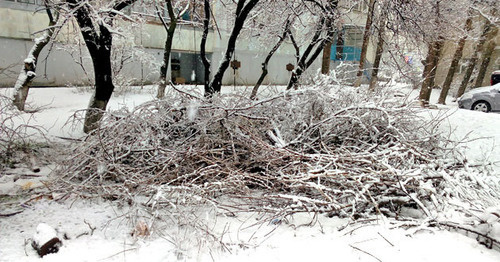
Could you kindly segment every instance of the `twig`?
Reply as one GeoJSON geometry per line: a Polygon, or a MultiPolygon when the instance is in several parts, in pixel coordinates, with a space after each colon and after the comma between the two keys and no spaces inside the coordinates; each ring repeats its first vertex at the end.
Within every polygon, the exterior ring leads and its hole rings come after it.
{"type": "Polygon", "coordinates": [[[130,251],[138,249],[136,248],[128,248],[130,249],[126,249],[112,255],[108,257],[97,260],[100,261],[107,260],[111,258],[127,252],[130,251]]]}
{"type": "Polygon", "coordinates": [[[0,217],[8,217],[16,215],[21,213],[25,210],[18,210],[20,211],[16,211],[11,213],[0,213],[0,217]]]}
{"type": "Polygon", "coordinates": [[[394,247],[394,244],[393,244],[379,232],[376,233],[380,236],[388,243],[393,247],[394,247]]]}
{"type": "Polygon", "coordinates": [[[355,246],[351,245],[348,245],[354,249],[359,251],[365,254],[366,254],[380,262],[382,262],[382,260],[381,260],[375,256],[370,253],[355,246]]]}

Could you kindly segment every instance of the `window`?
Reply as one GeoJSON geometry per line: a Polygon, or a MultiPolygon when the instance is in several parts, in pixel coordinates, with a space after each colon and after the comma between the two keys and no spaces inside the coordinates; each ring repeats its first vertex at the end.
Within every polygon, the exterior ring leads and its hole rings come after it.
{"type": "Polygon", "coordinates": [[[348,25],[342,27],[341,31],[337,32],[331,51],[331,60],[338,61],[340,60],[345,61],[360,61],[362,43],[363,39],[363,31],[360,27],[348,25]]]}
{"type": "Polygon", "coordinates": [[[360,0],[359,2],[354,5],[352,10],[364,13],[367,13],[368,11],[368,5],[365,0],[360,0]]]}
{"type": "MultiPolygon", "coordinates": [[[[200,17],[204,16],[203,11],[203,5],[194,1],[190,2],[187,0],[173,0],[172,4],[175,11],[173,12],[178,13],[184,11],[186,5],[190,6],[185,11],[180,18],[181,20],[188,21],[200,22],[201,21],[200,17]],[[194,15],[192,14],[194,10],[194,15]]],[[[158,20],[157,15],[156,2],[151,0],[140,0],[135,3],[128,11],[127,9],[128,14],[134,13],[139,14],[143,16],[148,17],[152,20],[158,20]]],[[[166,21],[170,18],[168,12],[166,5],[164,6],[157,6],[162,14],[166,21]]]]}

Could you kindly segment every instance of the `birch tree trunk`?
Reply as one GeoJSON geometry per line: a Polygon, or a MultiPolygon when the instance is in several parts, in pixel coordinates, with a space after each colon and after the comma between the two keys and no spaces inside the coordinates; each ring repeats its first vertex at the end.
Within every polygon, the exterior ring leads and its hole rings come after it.
{"type": "Polygon", "coordinates": [[[376,1],[377,0],[370,0],[368,9],[367,18],[364,31],[363,40],[360,58],[358,71],[356,80],[354,84],[355,87],[359,87],[361,84],[363,76],[364,69],[364,65],[366,58],[369,40],[370,32],[371,27],[374,14],[374,8],[376,1]]]}
{"type": "MultiPolygon", "coordinates": [[[[49,20],[48,28],[47,28],[42,36],[34,40],[34,45],[31,49],[27,57],[24,61],[24,63],[14,87],[15,92],[13,100],[13,104],[21,111],[25,111],[25,105],[29,90],[33,80],[36,76],[36,73],[35,73],[39,55],[43,49],[50,41],[55,31],[55,27],[57,18],[58,17],[54,18],[51,11],[47,5],[46,10],[49,20]]],[[[58,16],[58,13],[55,15],[58,16]]]]}
{"type": "Polygon", "coordinates": [[[462,57],[464,47],[468,36],[467,35],[472,29],[472,17],[469,11],[469,15],[465,23],[465,36],[461,37],[459,41],[456,49],[449,69],[446,77],[439,97],[438,104],[444,104],[447,96],[456,71],[460,61],[462,57]]]}

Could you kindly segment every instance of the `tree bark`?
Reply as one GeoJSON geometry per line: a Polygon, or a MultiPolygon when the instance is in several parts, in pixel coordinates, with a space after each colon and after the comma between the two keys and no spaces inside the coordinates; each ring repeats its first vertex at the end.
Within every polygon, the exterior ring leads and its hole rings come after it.
{"type": "Polygon", "coordinates": [[[228,45],[226,50],[222,61],[207,91],[209,92],[205,92],[205,97],[210,97],[216,92],[220,92],[222,85],[222,80],[226,70],[229,67],[230,61],[234,53],[237,39],[250,12],[256,5],[260,0],[250,0],[245,5],[245,0],[239,0],[238,3],[235,22],[231,33],[228,41],[228,45]]]}
{"type": "MultiPolygon", "coordinates": [[[[100,19],[96,22],[91,18],[90,11],[86,5],[82,5],[81,1],[73,0],[67,0],[69,6],[73,11],[85,43],[90,54],[94,68],[95,86],[95,91],[89,103],[88,109],[85,115],[84,126],[84,132],[89,133],[98,128],[101,119],[114,89],[112,78],[111,56],[112,42],[112,34],[107,27],[111,25],[105,25],[103,22],[107,20],[111,24],[116,12],[109,12],[105,18],[100,19]]],[[[136,0],[117,1],[112,10],[119,11],[131,4],[136,0]]]]}
{"type": "Polygon", "coordinates": [[[428,51],[427,56],[425,60],[424,68],[422,76],[423,80],[419,96],[419,99],[422,105],[424,105],[427,94],[430,93],[430,87],[429,89],[430,83],[430,77],[432,69],[432,61],[434,60],[433,56],[435,52],[434,53],[433,47],[434,49],[434,44],[429,42],[428,47],[428,51]]]}
{"type": "MultiPolygon", "coordinates": [[[[419,96],[419,99],[422,106],[427,106],[429,102],[432,89],[434,87],[435,77],[441,53],[442,46],[444,45],[444,37],[439,34],[436,39],[430,42],[428,46],[428,53],[427,57],[425,61],[425,65],[423,75],[423,80],[419,96]]],[[[436,1],[435,10],[435,17],[436,29],[440,29],[441,16],[440,15],[440,1],[436,1]]]]}
{"type": "Polygon", "coordinates": [[[460,61],[462,57],[463,51],[467,37],[467,35],[472,29],[472,18],[469,12],[469,15],[465,23],[465,36],[461,37],[459,41],[456,49],[449,69],[446,77],[439,97],[438,104],[442,104],[444,105],[452,82],[456,71],[460,61]]]}
{"type": "Polygon", "coordinates": [[[200,54],[202,62],[204,66],[204,93],[206,94],[210,93],[210,79],[211,69],[210,71],[211,64],[206,55],[206,44],[208,36],[209,30],[209,25],[211,17],[210,18],[211,11],[210,4],[209,0],[204,0],[204,10],[205,16],[203,20],[203,32],[200,47],[200,54]]]}
{"type": "Polygon", "coordinates": [[[480,87],[481,87],[486,74],[487,69],[489,65],[491,58],[492,55],[496,46],[495,37],[498,31],[499,30],[495,27],[491,29],[490,34],[489,32],[488,42],[482,53],[482,60],[481,64],[479,68],[478,74],[476,78],[475,88],[480,87]]]}
{"type": "Polygon", "coordinates": [[[375,91],[375,87],[378,81],[378,73],[380,69],[380,65],[384,48],[384,44],[385,42],[384,37],[387,18],[387,13],[384,9],[381,13],[378,31],[378,40],[376,50],[375,58],[371,75],[370,83],[369,88],[370,91],[375,91]]]}
{"type": "Polygon", "coordinates": [[[361,85],[364,69],[364,65],[366,58],[369,40],[370,32],[371,27],[374,14],[374,8],[376,1],[377,0],[370,0],[368,9],[367,18],[364,31],[363,40],[360,58],[358,71],[356,80],[354,84],[355,87],[359,87],[361,85]]]}
{"type": "Polygon", "coordinates": [[[472,53],[472,57],[471,57],[466,69],[466,71],[456,95],[456,97],[459,97],[463,95],[466,89],[473,72],[476,66],[478,58],[478,53],[482,50],[487,38],[488,33],[491,29],[491,23],[487,18],[483,27],[482,33],[480,38],[472,53]]]}
{"type": "Polygon", "coordinates": [[[286,38],[289,33],[290,29],[291,21],[287,19],[285,26],[285,28],[282,35],[280,36],[279,40],[271,50],[268,54],[265,60],[262,64],[262,73],[254,87],[253,87],[250,99],[255,99],[259,88],[264,80],[268,73],[268,64],[270,60],[274,54],[280,47],[286,38]]]}
{"type": "Polygon", "coordinates": [[[25,105],[29,90],[33,80],[36,76],[36,73],[35,73],[39,55],[43,49],[49,42],[53,35],[55,31],[55,27],[57,18],[54,18],[50,9],[46,4],[46,10],[49,20],[48,27],[44,33],[40,38],[36,38],[34,45],[31,49],[27,57],[24,61],[24,64],[19,75],[14,87],[15,92],[13,100],[13,104],[21,111],[25,111],[25,105]]]}
{"type": "Polygon", "coordinates": [[[438,39],[434,44],[434,52],[432,64],[432,69],[430,73],[430,77],[428,87],[429,92],[427,92],[425,99],[425,101],[429,102],[431,93],[433,88],[435,88],[435,79],[438,66],[440,58],[441,58],[442,48],[444,44],[444,38],[440,36],[438,39]]]}
{"type": "Polygon", "coordinates": [[[89,133],[98,128],[100,119],[101,119],[105,111],[110,98],[114,90],[114,85],[112,81],[111,51],[112,43],[112,33],[102,24],[99,25],[100,31],[100,36],[98,40],[100,44],[97,48],[89,48],[89,44],[87,43],[90,55],[92,59],[94,69],[95,85],[95,92],[91,99],[85,116],[84,125],[84,132],[89,133]]]}
{"type": "Polygon", "coordinates": [[[335,59],[338,60],[342,60],[342,56],[344,43],[344,38],[342,29],[338,31],[337,30],[337,35],[336,50],[336,54],[335,59]]]}
{"type": "Polygon", "coordinates": [[[163,62],[160,71],[160,81],[158,89],[157,98],[163,98],[165,95],[165,91],[167,83],[167,75],[170,59],[171,52],[173,41],[174,34],[176,29],[177,22],[177,18],[174,12],[171,0],[166,0],[166,5],[170,20],[168,27],[159,11],[158,15],[162,22],[167,32],[167,36],[164,48],[163,62]]]}
{"type": "Polygon", "coordinates": [[[325,75],[329,75],[330,69],[330,60],[331,53],[332,41],[327,41],[329,42],[326,42],[324,47],[323,50],[322,65],[321,69],[321,73],[325,75]]]}

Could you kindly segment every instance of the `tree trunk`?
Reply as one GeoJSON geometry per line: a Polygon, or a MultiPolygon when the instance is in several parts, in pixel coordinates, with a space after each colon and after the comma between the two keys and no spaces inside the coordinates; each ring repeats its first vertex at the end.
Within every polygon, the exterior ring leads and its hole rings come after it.
{"type": "Polygon", "coordinates": [[[330,60],[331,53],[332,41],[327,41],[329,42],[326,42],[324,47],[323,50],[322,65],[321,70],[322,74],[327,75],[329,75],[330,69],[330,60]]]}
{"type": "Polygon", "coordinates": [[[420,100],[422,106],[425,106],[428,102],[427,97],[429,96],[432,87],[430,86],[431,82],[431,77],[434,65],[433,62],[435,59],[434,57],[436,53],[434,49],[435,48],[435,44],[436,43],[432,42],[428,44],[428,52],[427,56],[425,60],[424,70],[422,76],[423,80],[419,96],[419,100],[420,100]]]}
{"type": "MultiPolygon", "coordinates": [[[[70,6],[73,10],[82,35],[92,60],[94,69],[95,85],[95,91],[89,103],[88,109],[85,115],[84,126],[84,132],[89,133],[98,128],[101,119],[114,89],[112,78],[111,56],[112,42],[112,34],[108,28],[109,25],[105,25],[104,21],[108,20],[110,24],[117,12],[109,12],[107,19],[103,18],[96,21],[93,20],[88,6],[81,4],[81,1],[73,0],[67,0],[70,6]]],[[[112,10],[119,11],[135,2],[135,0],[125,0],[116,2],[112,10]]]]}
{"type": "Polygon", "coordinates": [[[177,22],[177,17],[175,16],[171,1],[172,0],[167,0],[166,3],[169,16],[170,20],[170,24],[168,27],[160,13],[158,11],[158,16],[159,16],[164,26],[167,31],[167,36],[164,48],[163,62],[160,71],[160,81],[158,89],[157,98],[163,98],[165,94],[165,91],[167,83],[167,74],[170,60],[170,56],[172,47],[173,39],[176,28],[177,22]]]}
{"type": "Polygon", "coordinates": [[[491,23],[487,18],[483,27],[482,33],[480,38],[472,53],[472,57],[471,57],[466,69],[466,71],[456,95],[456,97],[459,97],[463,95],[466,89],[477,63],[478,57],[478,53],[482,50],[486,40],[488,34],[491,29],[491,23]]]}
{"type": "Polygon", "coordinates": [[[438,37],[438,39],[434,44],[434,52],[432,64],[432,69],[430,75],[429,84],[428,89],[429,87],[429,92],[426,94],[425,101],[429,102],[431,93],[433,88],[435,88],[435,79],[438,66],[440,58],[441,58],[442,48],[444,44],[444,38],[442,37],[438,37]]]}
{"type": "Polygon", "coordinates": [[[495,37],[498,31],[496,27],[491,29],[488,39],[488,43],[482,53],[482,60],[481,64],[479,68],[478,74],[476,78],[475,88],[480,87],[481,87],[486,74],[487,69],[489,65],[491,58],[496,46],[495,37]]]}
{"type": "Polygon", "coordinates": [[[97,128],[110,99],[114,89],[114,85],[112,81],[111,51],[112,43],[112,35],[107,28],[107,27],[101,24],[100,26],[100,41],[101,45],[95,50],[89,48],[89,52],[93,62],[95,82],[95,92],[91,99],[85,116],[84,127],[84,132],[89,133],[97,128]]]}
{"type": "Polygon", "coordinates": [[[268,64],[270,60],[274,54],[280,47],[286,38],[288,33],[289,33],[291,22],[290,20],[287,20],[285,26],[284,33],[280,36],[279,40],[271,50],[268,54],[263,64],[262,65],[262,73],[254,87],[251,94],[250,99],[255,99],[259,88],[261,85],[265,77],[267,76],[268,72],[268,64]]]}
{"type": "Polygon", "coordinates": [[[342,60],[343,49],[344,43],[344,39],[343,32],[344,31],[340,30],[338,32],[337,30],[337,35],[336,50],[336,54],[335,59],[338,60],[342,60]]]}
{"type": "Polygon", "coordinates": [[[472,29],[472,18],[469,12],[469,15],[465,23],[465,32],[464,36],[460,38],[456,49],[449,69],[446,77],[439,97],[438,104],[442,104],[444,105],[452,82],[456,71],[460,61],[462,57],[463,51],[467,37],[467,35],[472,29]]]}
{"type": "Polygon", "coordinates": [[[383,52],[384,42],[385,42],[384,37],[385,30],[387,18],[387,12],[382,10],[381,14],[379,26],[378,31],[378,40],[376,50],[375,58],[371,75],[370,83],[369,88],[370,91],[375,91],[375,87],[378,81],[378,73],[380,68],[380,64],[383,52]]]}
{"type": "Polygon", "coordinates": [[[371,27],[374,14],[374,8],[376,1],[377,0],[370,0],[368,9],[367,18],[364,31],[363,40],[360,58],[359,65],[359,67],[356,80],[354,84],[355,87],[359,87],[361,84],[363,76],[364,68],[364,63],[366,59],[367,52],[371,27]]]}
{"type": "Polygon", "coordinates": [[[49,42],[53,35],[55,30],[54,26],[55,26],[57,18],[54,19],[51,11],[47,5],[46,10],[49,20],[48,28],[47,28],[42,37],[35,39],[34,45],[31,49],[27,57],[24,61],[24,65],[19,75],[14,87],[15,92],[14,96],[13,103],[20,111],[24,111],[25,105],[29,90],[33,80],[36,76],[36,73],[35,73],[39,55],[43,49],[49,42]]]}
{"type": "MultiPolygon", "coordinates": [[[[427,57],[425,61],[425,65],[423,75],[423,80],[421,89],[419,97],[420,102],[422,106],[427,106],[429,102],[432,89],[434,85],[436,73],[441,53],[442,46],[444,45],[444,37],[440,35],[434,40],[429,43],[428,48],[428,53],[427,57]]],[[[436,29],[440,29],[440,23],[441,19],[440,14],[440,1],[436,1],[435,10],[435,17],[436,29]]]]}
{"type": "Polygon", "coordinates": [[[229,38],[227,48],[222,61],[212,81],[211,82],[207,92],[205,94],[206,97],[210,97],[216,92],[220,92],[222,85],[222,80],[226,70],[229,67],[230,61],[234,53],[237,39],[250,12],[260,0],[250,0],[245,4],[245,0],[239,0],[236,15],[234,26],[229,38]]]}
{"type": "Polygon", "coordinates": [[[316,27],[316,31],[312,38],[310,43],[302,55],[297,64],[297,68],[293,71],[286,89],[288,90],[296,87],[300,78],[304,72],[304,71],[308,69],[323,50],[324,47],[327,42],[331,42],[335,33],[334,28],[334,18],[333,14],[338,5],[338,1],[330,1],[327,9],[329,13],[324,14],[320,21],[316,27]],[[324,37],[321,39],[321,33],[326,32],[324,37]]]}
{"type": "Polygon", "coordinates": [[[205,16],[203,20],[203,32],[200,47],[200,54],[202,62],[204,66],[204,91],[205,95],[211,93],[210,86],[210,71],[211,63],[208,59],[206,55],[206,44],[208,36],[209,30],[210,17],[211,11],[210,4],[209,0],[204,0],[204,10],[205,16]]]}

